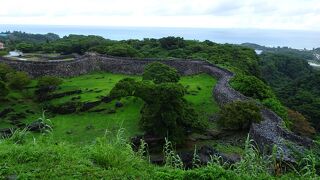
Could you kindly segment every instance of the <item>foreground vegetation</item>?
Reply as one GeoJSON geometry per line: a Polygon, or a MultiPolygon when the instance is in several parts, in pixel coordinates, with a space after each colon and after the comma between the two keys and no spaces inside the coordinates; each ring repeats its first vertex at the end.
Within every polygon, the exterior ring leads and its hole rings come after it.
{"type": "Polygon", "coordinates": [[[125,131],[121,129],[114,133],[107,131],[103,137],[96,139],[94,143],[78,147],[67,142],[58,141],[49,134],[43,134],[42,136],[35,138],[29,140],[25,139],[26,131],[16,131],[10,139],[0,141],[0,178],[3,179],[91,179],[293,179],[315,179],[319,178],[315,171],[315,158],[311,155],[306,156],[301,163],[304,167],[299,171],[284,172],[278,165],[273,156],[260,156],[247,139],[243,160],[231,166],[220,161],[218,157],[213,157],[209,164],[203,167],[199,167],[197,156],[194,156],[193,170],[185,170],[181,165],[181,160],[177,159],[174,149],[170,148],[170,144],[168,141],[164,152],[166,159],[165,165],[160,167],[149,163],[148,156],[144,155],[146,151],[142,146],[138,152],[133,151],[130,144],[127,143],[124,135],[125,131]]]}

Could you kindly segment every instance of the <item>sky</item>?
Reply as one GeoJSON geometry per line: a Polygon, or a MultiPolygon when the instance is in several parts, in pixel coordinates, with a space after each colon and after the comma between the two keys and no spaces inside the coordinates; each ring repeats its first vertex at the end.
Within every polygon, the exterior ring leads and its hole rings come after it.
{"type": "Polygon", "coordinates": [[[275,29],[306,30],[320,31],[320,0],[0,0],[0,24],[10,24],[65,25],[107,26],[160,27],[181,27],[204,28],[242,28],[275,29]]]}

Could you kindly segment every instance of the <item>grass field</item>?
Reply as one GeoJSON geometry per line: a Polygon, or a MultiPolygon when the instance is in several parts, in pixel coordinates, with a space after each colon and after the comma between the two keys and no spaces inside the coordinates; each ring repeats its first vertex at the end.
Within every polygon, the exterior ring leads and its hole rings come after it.
{"type": "MultiPolygon", "coordinates": [[[[87,143],[95,140],[96,137],[102,136],[108,131],[116,131],[121,127],[125,128],[127,137],[143,133],[138,129],[138,123],[141,109],[143,105],[143,101],[134,97],[127,97],[120,100],[124,106],[120,108],[115,108],[115,101],[101,104],[90,111],[65,115],[51,115],[49,116],[54,126],[53,135],[56,140],[64,140],[79,144],[87,143]],[[100,112],[91,112],[100,109],[104,110],[100,112]],[[115,111],[115,113],[110,113],[110,110],[115,111]]],[[[51,103],[56,105],[67,102],[74,101],[89,102],[98,100],[102,96],[106,96],[118,81],[129,76],[128,75],[104,73],[92,73],[94,74],[84,75],[72,78],[66,78],[57,93],[81,89],[82,93],[51,100],[51,103]]],[[[185,97],[193,106],[199,114],[201,118],[206,118],[218,111],[218,107],[212,96],[212,90],[217,80],[206,74],[190,76],[182,77],[180,83],[187,88],[188,92],[185,97]]],[[[42,109],[39,105],[32,100],[33,89],[31,88],[25,92],[12,92],[10,95],[11,103],[8,102],[15,111],[9,118],[17,114],[21,113],[25,114],[25,122],[31,122],[40,117],[42,109]]],[[[0,127],[10,127],[8,118],[4,120],[0,120],[0,127]]],[[[8,104],[1,104],[0,111],[7,107],[8,104]]],[[[130,76],[130,77],[138,80],[142,77],[136,76],[130,76]]]]}

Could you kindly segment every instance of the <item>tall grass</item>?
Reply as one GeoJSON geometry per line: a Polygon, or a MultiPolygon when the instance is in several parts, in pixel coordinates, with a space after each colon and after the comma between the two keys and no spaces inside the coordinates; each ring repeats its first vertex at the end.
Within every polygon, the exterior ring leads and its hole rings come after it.
{"type": "Polygon", "coordinates": [[[126,179],[230,179],[320,179],[316,172],[316,158],[312,154],[305,157],[300,163],[301,169],[297,171],[284,174],[277,174],[275,168],[281,165],[278,161],[279,148],[274,147],[272,155],[267,156],[260,154],[253,144],[253,141],[248,137],[245,144],[245,152],[241,161],[231,166],[221,163],[221,157],[213,157],[210,163],[206,166],[200,166],[196,146],[194,150],[193,164],[194,168],[189,170],[183,169],[183,164],[180,158],[174,150],[172,144],[166,139],[163,151],[165,159],[165,166],[156,166],[151,164],[144,158],[147,151],[147,145],[142,141],[138,152],[134,152],[130,144],[126,138],[124,129],[119,129],[115,134],[107,130],[104,137],[98,138],[92,145],[78,146],[61,142],[57,143],[54,139],[50,139],[51,136],[41,136],[39,140],[32,142],[25,138],[27,131],[17,130],[11,138],[0,140],[0,179],[7,179],[13,175],[19,179],[126,179]]]}

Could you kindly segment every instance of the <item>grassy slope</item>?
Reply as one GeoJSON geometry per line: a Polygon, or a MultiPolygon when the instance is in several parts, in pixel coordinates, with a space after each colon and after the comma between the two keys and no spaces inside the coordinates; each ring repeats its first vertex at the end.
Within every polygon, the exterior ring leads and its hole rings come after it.
{"type": "MultiPolygon", "coordinates": [[[[107,104],[102,104],[94,109],[107,109],[106,111],[98,112],[88,112],[65,115],[58,115],[50,118],[54,126],[54,131],[53,135],[56,140],[65,140],[79,144],[87,143],[94,140],[96,137],[100,137],[104,135],[106,129],[113,132],[121,127],[125,128],[128,136],[136,135],[142,133],[138,128],[138,124],[140,113],[143,103],[140,99],[132,97],[120,99],[124,106],[124,107],[116,109],[114,108],[115,101],[107,104]],[[112,114],[108,114],[108,109],[115,109],[116,113],[112,114]]],[[[67,102],[76,97],[80,96],[80,101],[85,102],[98,100],[100,96],[107,95],[114,85],[120,80],[129,76],[120,74],[100,73],[95,73],[66,79],[58,92],[62,92],[81,89],[83,93],[52,100],[52,104],[59,104],[67,102]]],[[[215,101],[213,100],[211,92],[216,80],[210,76],[205,74],[198,75],[182,77],[181,83],[188,88],[188,93],[185,98],[190,102],[191,102],[203,119],[218,111],[218,107],[215,101]]],[[[13,102],[17,105],[11,106],[18,112],[24,112],[28,109],[34,111],[36,114],[27,114],[26,121],[30,122],[35,120],[41,115],[41,108],[35,103],[30,100],[23,98],[21,94],[17,93],[11,93],[10,95],[11,99],[25,99],[18,103],[17,100],[13,102]]],[[[11,125],[0,120],[0,127],[8,127],[11,125]]],[[[0,111],[9,105],[3,103],[0,107],[0,111]]],[[[138,80],[142,77],[137,76],[130,76],[130,77],[138,80]]],[[[31,88],[29,94],[33,92],[31,88]]],[[[35,84],[33,81],[33,87],[35,84]]]]}
{"type": "MultiPolygon", "coordinates": [[[[274,177],[268,174],[268,168],[259,166],[259,162],[252,158],[252,154],[231,169],[220,165],[214,162],[204,167],[191,170],[176,169],[170,166],[161,167],[150,164],[137,153],[133,152],[129,145],[121,137],[122,132],[117,134],[110,134],[105,137],[97,139],[94,144],[86,145],[80,147],[67,143],[60,142],[56,143],[48,136],[42,136],[36,139],[25,142],[22,144],[16,144],[17,140],[23,140],[23,136],[15,136],[21,138],[12,138],[8,140],[0,140],[0,179],[160,179],[229,179],[312,179],[313,174],[303,174],[305,177],[291,173],[281,177],[274,177]]],[[[313,179],[317,179],[316,175],[313,179]]]]}

